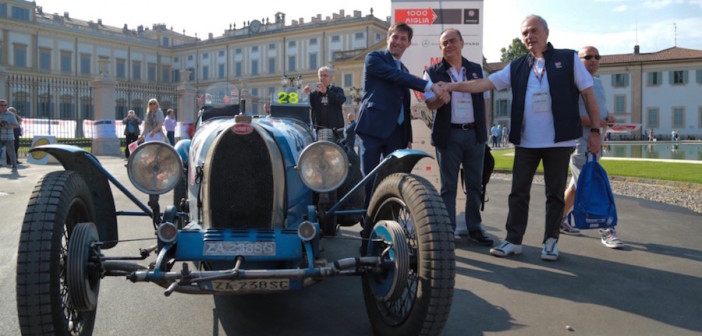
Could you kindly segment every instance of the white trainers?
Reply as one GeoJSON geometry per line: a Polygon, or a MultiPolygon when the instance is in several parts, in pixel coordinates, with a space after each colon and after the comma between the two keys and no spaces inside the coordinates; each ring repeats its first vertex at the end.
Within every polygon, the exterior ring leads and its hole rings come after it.
{"type": "Polygon", "coordinates": [[[564,234],[577,236],[581,234],[580,230],[579,229],[572,226],[568,223],[567,217],[563,217],[560,226],[560,232],[564,234]]]}
{"type": "Polygon", "coordinates": [[[616,232],[614,228],[607,229],[600,229],[599,231],[601,235],[601,242],[607,247],[615,249],[622,248],[624,244],[617,236],[616,232]]]}
{"type": "Polygon", "coordinates": [[[498,246],[490,249],[490,254],[494,256],[501,257],[506,257],[512,254],[517,255],[522,253],[522,246],[520,245],[513,244],[505,240],[503,240],[501,244],[498,246]]]}
{"type": "Polygon", "coordinates": [[[553,261],[557,260],[559,255],[557,244],[558,239],[551,237],[546,240],[546,241],[542,250],[541,257],[542,260],[553,261]]]}

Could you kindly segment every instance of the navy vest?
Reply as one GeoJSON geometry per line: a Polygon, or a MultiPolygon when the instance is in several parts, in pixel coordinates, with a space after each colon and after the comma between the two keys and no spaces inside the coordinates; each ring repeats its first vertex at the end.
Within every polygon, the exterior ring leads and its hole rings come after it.
{"type": "MultiPolygon", "coordinates": [[[[575,84],[574,73],[574,50],[566,49],[554,49],[552,45],[548,43],[547,50],[543,53],[552,102],[552,112],[554,121],[555,135],[554,142],[559,142],[576,139],[582,136],[582,127],[580,118],[578,101],[580,93],[575,84]]],[[[511,62],[510,67],[511,84],[513,97],[511,115],[511,132],[508,140],[515,145],[520,145],[524,114],[524,110],[527,82],[532,71],[534,59],[530,53],[511,62]]]]}
{"type": "MultiPolygon", "coordinates": [[[[451,102],[438,108],[432,128],[431,141],[435,147],[446,148],[451,130],[451,102]]],[[[471,95],[476,126],[476,135],[478,144],[487,142],[487,131],[485,111],[485,105],[483,93],[472,93],[471,95]]],[[[440,81],[447,82],[452,82],[448,72],[451,66],[445,59],[441,62],[436,64],[427,69],[427,73],[434,84],[440,81]]],[[[478,79],[483,77],[481,68],[478,64],[471,62],[462,57],[462,65],[466,70],[466,75],[468,80],[478,79]]]]}

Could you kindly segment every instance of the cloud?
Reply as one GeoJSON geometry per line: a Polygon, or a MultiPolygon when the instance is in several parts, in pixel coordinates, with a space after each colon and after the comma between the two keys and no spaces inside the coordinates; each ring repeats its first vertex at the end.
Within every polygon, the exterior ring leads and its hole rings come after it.
{"type": "Polygon", "coordinates": [[[671,5],[673,2],[672,0],[648,0],[642,2],[642,5],[646,8],[657,10],[659,10],[667,7],[671,5]]]}
{"type": "Polygon", "coordinates": [[[621,5],[616,7],[612,10],[615,12],[626,12],[628,8],[626,5],[621,5]]]}

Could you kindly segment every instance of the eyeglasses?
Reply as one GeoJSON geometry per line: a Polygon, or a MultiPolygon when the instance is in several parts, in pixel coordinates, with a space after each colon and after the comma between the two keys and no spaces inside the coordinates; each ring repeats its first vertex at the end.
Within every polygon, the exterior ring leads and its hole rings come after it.
{"type": "Polygon", "coordinates": [[[590,60],[594,57],[596,60],[600,60],[601,59],[601,55],[587,55],[580,58],[584,58],[586,60],[590,60]]]}

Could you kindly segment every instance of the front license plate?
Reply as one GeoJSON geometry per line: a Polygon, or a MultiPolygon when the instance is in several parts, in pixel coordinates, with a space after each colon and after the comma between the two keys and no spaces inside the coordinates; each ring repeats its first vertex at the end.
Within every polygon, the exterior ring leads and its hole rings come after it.
{"type": "Polygon", "coordinates": [[[225,241],[206,241],[204,247],[204,255],[215,256],[276,256],[276,242],[247,242],[225,241]]]}
{"type": "Polygon", "coordinates": [[[220,292],[245,292],[268,291],[282,291],[289,290],[289,279],[248,279],[244,280],[213,280],[212,282],[213,290],[220,292]]]}

